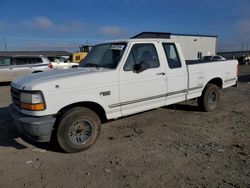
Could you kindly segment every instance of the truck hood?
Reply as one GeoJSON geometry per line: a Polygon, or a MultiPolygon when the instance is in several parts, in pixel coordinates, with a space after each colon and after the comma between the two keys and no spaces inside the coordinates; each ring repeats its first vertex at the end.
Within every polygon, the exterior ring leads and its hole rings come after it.
{"type": "Polygon", "coordinates": [[[29,76],[20,77],[13,81],[12,80],[11,86],[12,86],[18,89],[25,90],[41,90],[45,87],[48,89],[55,89],[55,87],[60,87],[65,88],[76,87],[82,85],[96,84],[96,82],[101,81],[101,77],[105,76],[107,79],[107,74],[111,73],[112,72],[116,72],[116,71],[112,69],[102,68],[97,68],[99,69],[92,67],[86,68],[82,68],[78,67],[80,68],[60,69],[51,70],[49,71],[40,73],[36,73],[29,76]]]}

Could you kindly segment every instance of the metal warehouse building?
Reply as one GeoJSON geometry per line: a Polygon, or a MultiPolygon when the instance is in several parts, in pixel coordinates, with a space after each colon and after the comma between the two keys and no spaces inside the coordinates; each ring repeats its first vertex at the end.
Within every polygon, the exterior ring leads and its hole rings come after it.
{"type": "Polygon", "coordinates": [[[164,38],[171,39],[175,41],[177,41],[181,44],[184,56],[186,60],[193,60],[198,59],[203,56],[210,55],[215,55],[216,53],[216,46],[217,36],[209,35],[201,35],[181,34],[170,33],[160,32],[143,32],[131,38],[164,38]]]}

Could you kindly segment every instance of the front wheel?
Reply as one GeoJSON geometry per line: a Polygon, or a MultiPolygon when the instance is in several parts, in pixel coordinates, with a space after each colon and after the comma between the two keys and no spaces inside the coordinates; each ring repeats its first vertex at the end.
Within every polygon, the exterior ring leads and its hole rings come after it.
{"type": "Polygon", "coordinates": [[[82,151],[87,149],[93,145],[99,137],[101,129],[101,123],[99,118],[96,114],[96,113],[89,109],[84,107],[75,107],[65,112],[60,121],[57,130],[57,138],[59,145],[64,151],[69,153],[82,151]]]}
{"type": "Polygon", "coordinates": [[[220,99],[219,90],[218,86],[214,84],[207,84],[207,85],[204,90],[201,97],[198,98],[198,105],[203,109],[201,110],[208,111],[212,111],[216,109],[218,107],[220,99]]]}

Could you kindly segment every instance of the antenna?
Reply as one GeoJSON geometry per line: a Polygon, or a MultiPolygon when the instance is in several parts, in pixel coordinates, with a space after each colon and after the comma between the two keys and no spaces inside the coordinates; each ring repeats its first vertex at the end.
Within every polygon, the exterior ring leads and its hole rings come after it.
{"type": "Polygon", "coordinates": [[[4,43],[5,51],[7,51],[7,46],[6,37],[3,37],[4,43]]]}

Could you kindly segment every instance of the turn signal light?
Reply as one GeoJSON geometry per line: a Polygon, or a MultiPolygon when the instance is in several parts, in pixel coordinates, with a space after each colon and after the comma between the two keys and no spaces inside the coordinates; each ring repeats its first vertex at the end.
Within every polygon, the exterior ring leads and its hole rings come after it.
{"type": "Polygon", "coordinates": [[[24,103],[19,104],[21,105],[21,108],[25,110],[36,111],[44,110],[45,108],[44,104],[42,103],[34,104],[24,103]]]}

